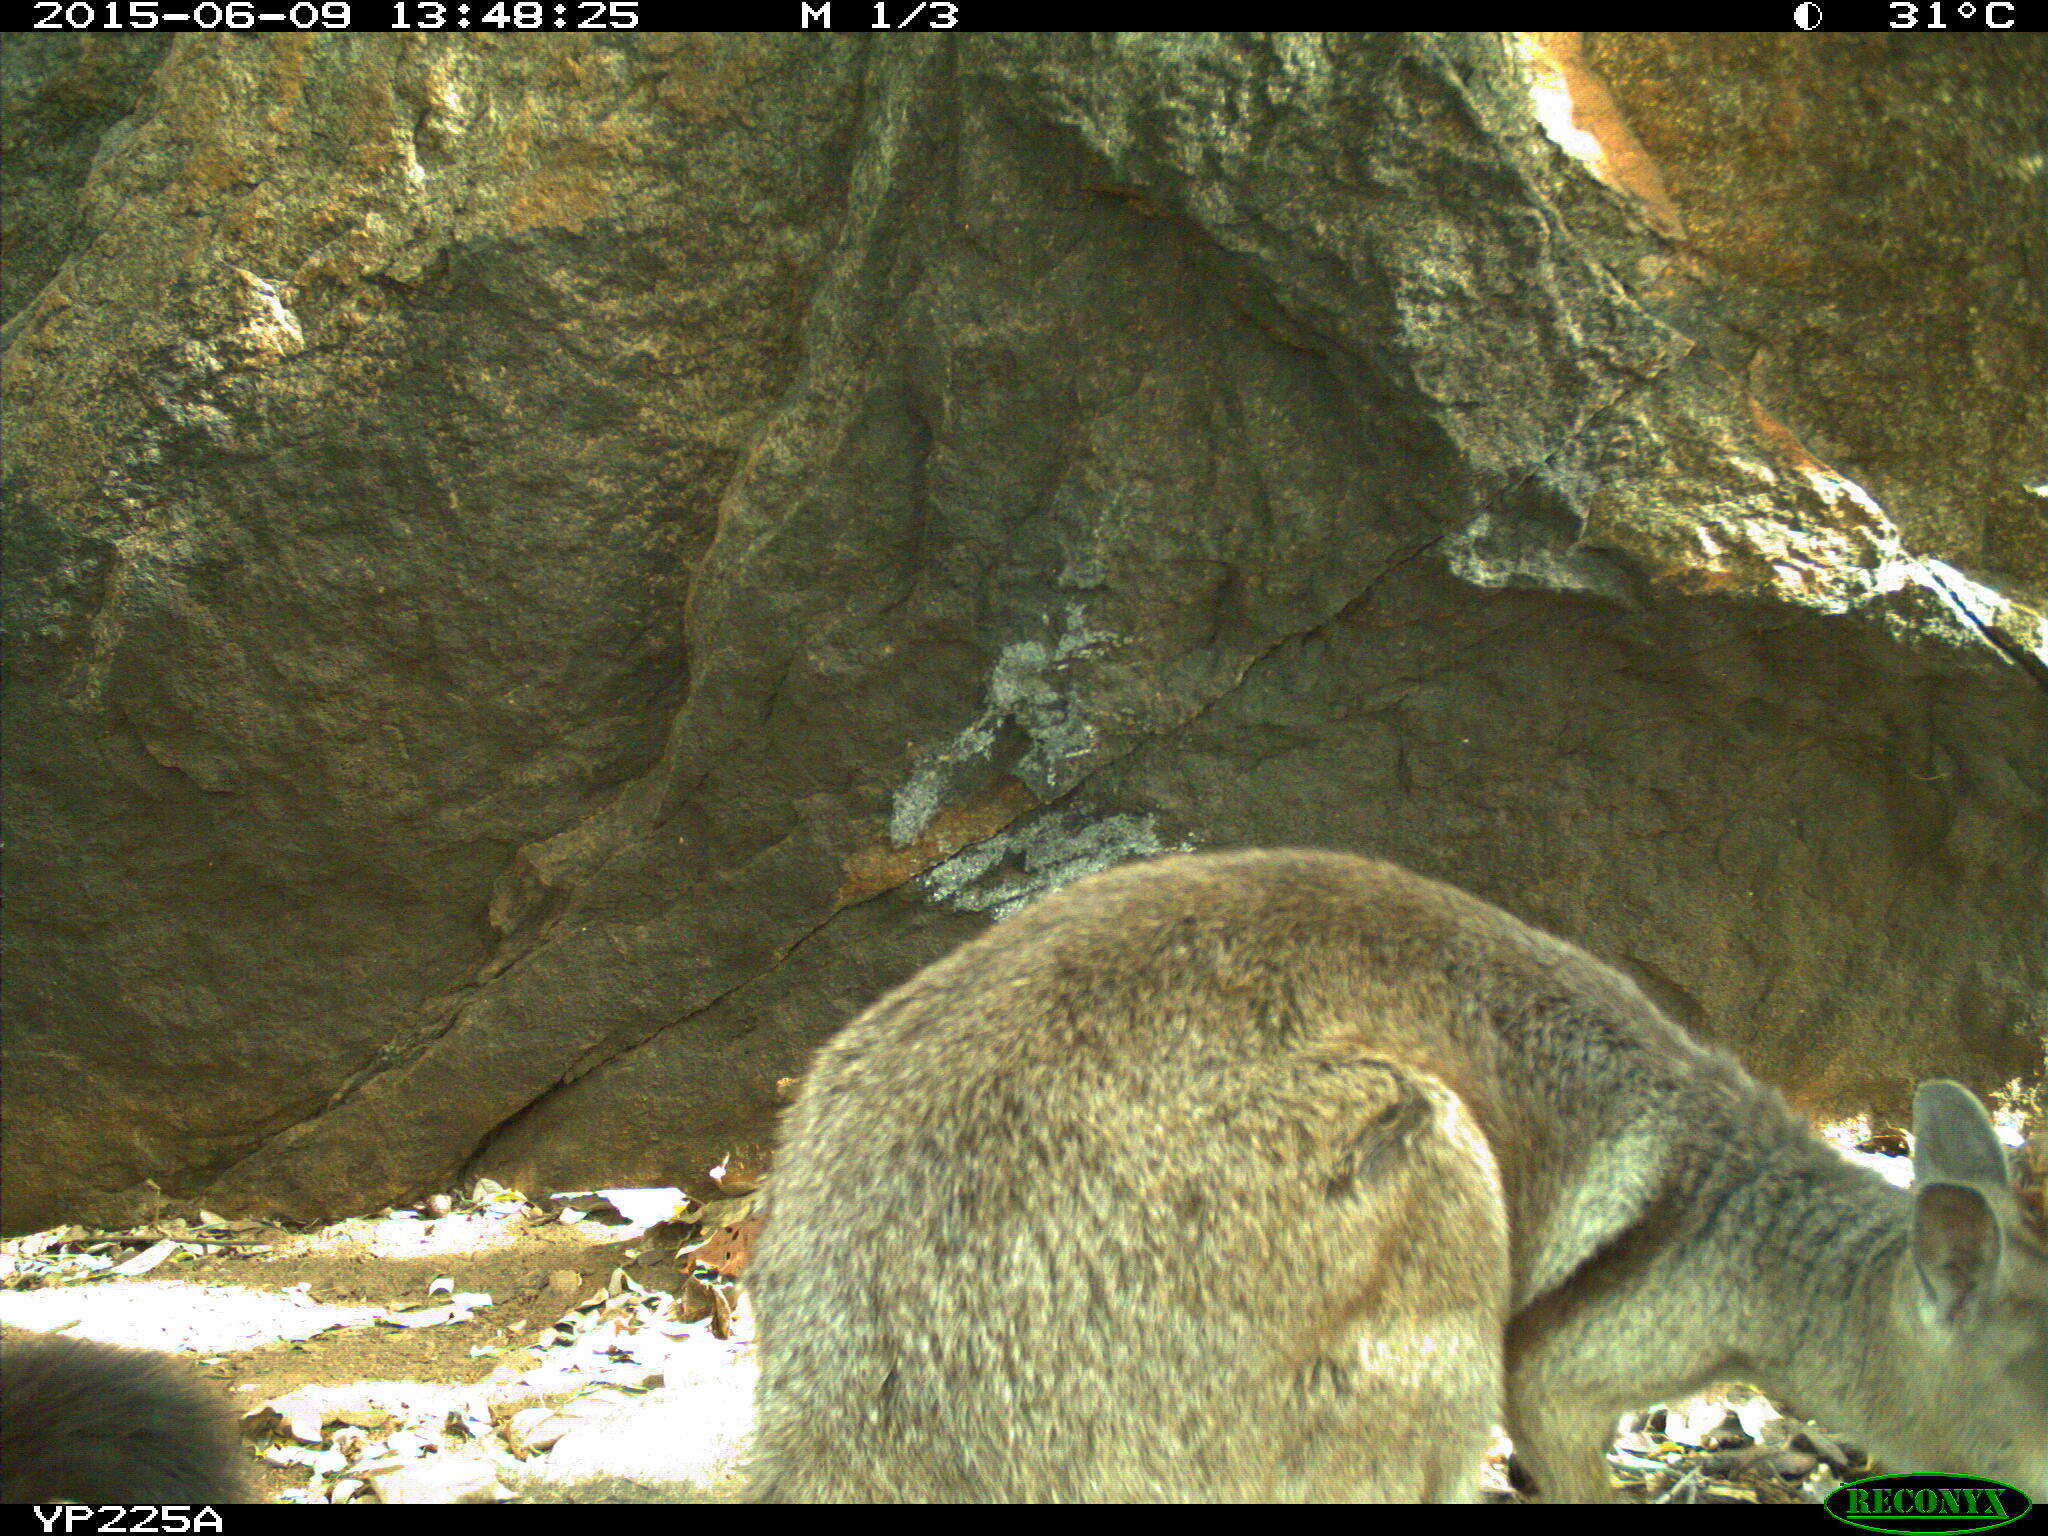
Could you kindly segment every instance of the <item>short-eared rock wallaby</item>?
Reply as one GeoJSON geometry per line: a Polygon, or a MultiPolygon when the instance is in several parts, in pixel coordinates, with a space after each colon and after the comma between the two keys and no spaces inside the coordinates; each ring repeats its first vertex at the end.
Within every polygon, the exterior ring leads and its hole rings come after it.
{"type": "Polygon", "coordinates": [[[1862,1439],[1891,1469],[1978,1473],[2048,1497],[2048,1274],[2038,1216],[2022,1208],[1983,1106],[1957,1083],[1927,1082],[1916,1097],[1915,1188],[1903,1191],[1841,1157],[1729,1055],[1694,1042],[1618,971],[1458,890],[1357,856],[1283,850],[1165,858],[1096,875],[1038,902],[886,995],[823,1049],[789,1118],[750,1281],[761,1329],[755,1491],[767,1499],[1471,1499],[1489,1425],[1504,1424],[1541,1497],[1571,1501],[1609,1497],[1604,1451],[1619,1413],[1733,1378],[1862,1439]]]}

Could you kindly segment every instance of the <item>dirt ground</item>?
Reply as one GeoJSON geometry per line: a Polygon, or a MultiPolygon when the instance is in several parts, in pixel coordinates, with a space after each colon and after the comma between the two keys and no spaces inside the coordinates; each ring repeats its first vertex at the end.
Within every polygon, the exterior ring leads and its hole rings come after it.
{"type": "MultiPolygon", "coordinates": [[[[672,1190],[622,1190],[551,1196],[543,1206],[488,1185],[465,1200],[441,1195],[416,1207],[300,1231],[194,1212],[122,1234],[68,1227],[0,1243],[0,1329],[58,1332],[181,1355],[219,1385],[240,1412],[266,1500],[285,1503],[608,1502],[722,1501],[742,1498],[754,1371],[752,1323],[737,1281],[759,1221],[748,1193],[698,1208],[672,1190]]],[[[1811,1503],[1869,1468],[1860,1449],[1737,1388],[1646,1412],[1625,1421],[1609,1462],[1625,1499],[1648,1502],[1811,1503]]],[[[1845,1151],[1903,1184],[1909,1176],[1903,1138],[1837,1127],[1845,1151]]],[[[1497,1440],[1482,1472],[1485,1498],[1514,1500],[1505,1440],[1497,1440]]]]}
{"type": "Polygon", "coordinates": [[[744,1201],[726,1202],[729,1224],[707,1227],[677,1222],[673,1190],[574,1198],[544,1210],[508,1194],[459,1205],[453,1199],[300,1232],[199,1214],[123,1235],[64,1228],[0,1244],[0,1325],[172,1352],[190,1359],[242,1412],[266,1499],[283,1502],[460,1502],[507,1498],[732,1498],[744,1488],[734,1460],[745,1433],[752,1388],[752,1333],[729,1276],[750,1232],[744,1201]]]}

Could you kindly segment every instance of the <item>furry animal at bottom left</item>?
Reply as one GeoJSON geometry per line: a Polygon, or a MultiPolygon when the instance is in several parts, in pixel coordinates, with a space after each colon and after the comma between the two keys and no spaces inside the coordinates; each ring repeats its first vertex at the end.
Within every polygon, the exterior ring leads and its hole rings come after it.
{"type": "Polygon", "coordinates": [[[0,1503],[213,1504],[245,1502],[251,1498],[245,1457],[232,1411],[206,1384],[166,1356],[76,1338],[28,1334],[0,1339],[0,1503]]]}

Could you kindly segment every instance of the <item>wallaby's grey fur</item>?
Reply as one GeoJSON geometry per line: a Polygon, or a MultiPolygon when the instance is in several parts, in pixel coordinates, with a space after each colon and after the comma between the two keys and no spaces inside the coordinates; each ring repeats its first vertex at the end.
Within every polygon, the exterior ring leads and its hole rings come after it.
{"type": "Polygon", "coordinates": [[[231,1409],[210,1386],[170,1357],[68,1336],[25,1334],[0,1341],[0,1503],[163,1504],[197,1505],[246,1502],[250,1499],[249,1464],[231,1409]]]}
{"type": "Polygon", "coordinates": [[[750,1279],[761,1332],[755,1494],[774,1500],[1472,1499],[1489,1425],[1504,1423],[1543,1497],[1576,1502],[1610,1496],[1604,1452],[1619,1413],[1732,1378],[1862,1438],[1891,1467],[1993,1476],[2048,1499],[2048,1271],[2040,1229],[2020,1208],[1983,1106],[1957,1083],[1919,1089],[1914,1192],[1844,1160],[1728,1054],[1696,1044],[1614,969],[1458,890],[1356,856],[1286,851],[1164,858],[1090,877],[1011,918],[879,1001],[823,1049],[791,1114],[750,1279]]]}

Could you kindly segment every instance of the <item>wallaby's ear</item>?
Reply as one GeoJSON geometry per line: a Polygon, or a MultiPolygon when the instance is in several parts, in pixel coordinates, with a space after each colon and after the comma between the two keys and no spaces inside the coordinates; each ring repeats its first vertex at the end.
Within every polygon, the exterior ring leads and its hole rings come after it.
{"type": "Polygon", "coordinates": [[[1962,1326],[1976,1317],[1995,1288],[2004,1240],[1990,1203],[1973,1187],[1948,1183],[1916,1185],[1912,1248],[1924,1314],[1945,1326],[1962,1326]]]}
{"type": "Polygon", "coordinates": [[[1913,1163],[1916,1184],[1952,1183],[1973,1186],[1984,1192],[2011,1189],[2007,1157],[1997,1138],[1987,1110],[1970,1090],[1953,1080],[1931,1080],[1921,1084],[1915,1096],[1913,1163]]]}
{"type": "Polygon", "coordinates": [[[1930,1318],[1950,1327],[1964,1324],[1976,1315],[1995,1287],[2004,1244],[1999,1218],[2012,1199],[2007,1159],[1983,1104],[1968,1089],[1953,1081],[1935,1080],[1921,1084],[1915,1097],[1914,1138],[1915,1205],[1911,1246],[1923,1305],[1930,1318]]]}

